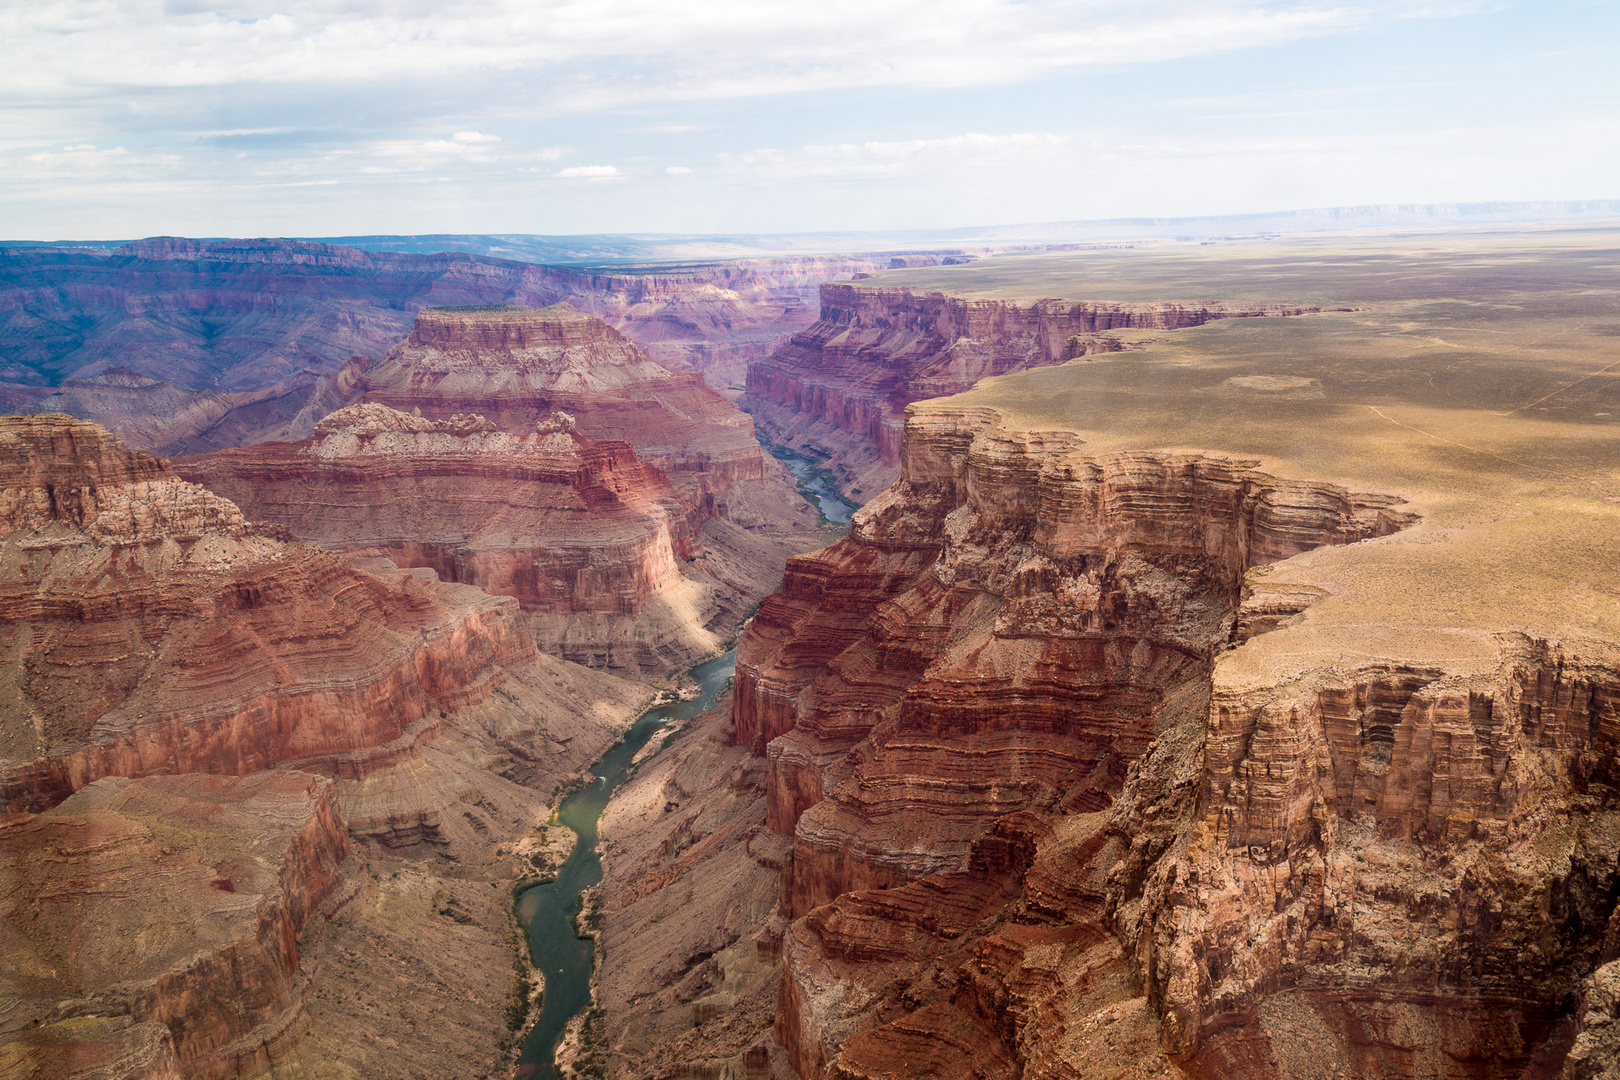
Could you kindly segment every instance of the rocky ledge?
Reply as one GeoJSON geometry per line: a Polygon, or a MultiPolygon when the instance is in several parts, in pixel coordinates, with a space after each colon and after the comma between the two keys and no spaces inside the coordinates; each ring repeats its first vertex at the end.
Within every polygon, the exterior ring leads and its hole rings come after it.
{"type": "Polygon", "coordinates": [[[187,776],[101,779],[46,813],[0,816],[0,872],[10,884],[0,903],[0,982],[11,1005],[0,1023],[0,1058],[10,1076],[34,1077],[80,1075],[91,1064],[117,1065],[119,1076],[210,1078],[253,1074],[284,1053],[308,1025],[302,1001],[309,973],[299,971],[299,937],[307,921],[338,887],[349,842],[328,781],[299,771],[274,771],[247,777],[187,776]]]}
{"type": "Polygon", "coordinates": [[[791,562],[783,591],[766,602],[740,646],[732,738],[766,761],[767,827],[793,838],[779,893],[783,969],[773,1034],[801,1078],[1152,1076],[1165,1069],[1201,1076],[1595,1076],[1615,1060],[1613,994],[1620,888],[1620,649],[1604,637],[1550,639],[1527,631],[1542,615],[1424,636],[1402,624],[1429,547],[1448,543],[1453,567],[1480,554],[1456,539],[1497,519],[1426,496],[1460,531],[1436,538],[1423,504],[1330,482],[1288,479],[1252,460],[1198,451],[1157,451],[1016,425],[982,393],[911,410],[898,484],[859,513],[847,540],[791,562]],[[1373,596],[1389,605],[1371,624],[1353,600],[1373,596]]]}

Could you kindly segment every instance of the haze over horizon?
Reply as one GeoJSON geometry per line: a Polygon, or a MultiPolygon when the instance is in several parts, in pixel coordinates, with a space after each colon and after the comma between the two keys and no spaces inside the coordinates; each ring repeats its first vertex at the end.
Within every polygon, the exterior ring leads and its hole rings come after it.
{"type": "Polygon", "coordinates": [[[371,233],[712,233],[955,228],[1014,222],[1236,214],[1343,205],[1606,199],[1620,197],[1620,79],[1613,66],[1620,16],[1615,2],[1445,4],[1011,2],[1007,1],[664,4],[635,0],[380,5],[370,0],[115,1],[96,6],[57,1],[1,6],[0,236],[21,241],[157,235],[353,235],[371,233]]]}

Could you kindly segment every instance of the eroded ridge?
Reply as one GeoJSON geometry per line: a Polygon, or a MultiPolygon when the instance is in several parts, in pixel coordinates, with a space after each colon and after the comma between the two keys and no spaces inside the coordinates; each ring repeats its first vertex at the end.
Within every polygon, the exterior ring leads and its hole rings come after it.
{"type": "Polygon", "coordinates": [[[124,447],[95,425],[63,416],[0,418],[0,449],[9,457],[6,530],[0,542],[0,632],[4,633],[6,704],[0,707],[0,798],[13,809],[45,809],[98,777],[197,772],[241,775],[288,762],[358,775],[369,752],[430,736],[443,711],[485,698],[500,679],[497,665],[534,659],[534,646],[517,621],[514,601],[469,592],[452,605],[425,583],[362,574],[316,548],[282,542],[253,530],[232,503],[175,476],[161,461],[124,447]]]}
{"type": "Polygon", "coordinates": [[[503,431],[481,414],[458,414],[436,420],[405,414],[381,404],[368,403],[340,409],[320,421],[311,439],[226,450],[176,463],[180,472],[237,501],[251,516],[283,526],[297,537],[352,556],[385,559],[399,567],[430,568],[444,581],[464,583],[517,601],[540,650],[572,661],[633,671],[660,671],[711,653],[720,640],[709,624],[721,619],[721,589],[683,577],[681,567],[696,557],[692,521],[664,473],[640,460],[629,443],[587,438],[569,412],[548,413],[522,434],[503,431]]]}
{"type": "MultiPolygon", "coordinates": [[[[564,778],[595,760],[647,698],[646,688],[536,653],[515,601],[411,571],[361,572],[316,547],[276,539],[279,530],[250,525],[236,507],[82,420],[45,416],[0,419],[0,507],[0,773],[0,1000],[0,1072],[53,1076],[92,1066],[131,1076],[208,1078],[261,1072],[269,1062],[298,1071],[339,1062],[360,1072],[430,1071],[498,1055],[496,1014],[510,979],[508,884],[519,871],[517,834],[527,832],[564,778]],[[393,1045],[382,1063],[358,1036],[378,1028],[374,991],[394,1018],[435,1022],[432,1042],[393,1045]]],[[[414,420],[391,427],[367,411],[355,426],[425,439],[477,434],[482,422],[414,420]]]]}

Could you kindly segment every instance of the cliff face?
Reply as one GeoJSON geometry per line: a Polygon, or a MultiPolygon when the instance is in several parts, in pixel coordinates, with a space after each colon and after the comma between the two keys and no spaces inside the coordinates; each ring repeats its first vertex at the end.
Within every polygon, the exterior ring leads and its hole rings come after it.
{"type": "Polygon", "coordinates": [[[661,675],[714,652],[748,609],[773,586],[787,552],[811,546],[816,519],[779,464],[763,453],[747,417],[691,373],[670,372],[604,322],[563,304],[543,309],[505,307],[425,310],[411,335],[379,362],[354,362],[340,373],[352,403],[318,422],[313,437],[294,445],[270,443],[181,460],[183,474],[228,494],[252,514],[323,546],[378,556],[518,599],[539,645],[551,654],[594,666],[661,675]]]}
{"type": "Polygon", "coordinates": [[[995,410],[934,405],[909,420],[899,483],[861,511],[847,540],[791,562],[783,591],[766,602],[739,647],[733,738],[766,760],[769,828],[793,837],[779,898],[786,928],[775,1036],[802,1077],[1151,1075],[1166,1067],[1206,1076],[1597,1076],[1613,1056],[1611,991],[1619,878],[1613,776],[1620,737],[1620,672],[1612,646],[1501,635],[1495,671],[1387,661],[1340,669],[1296,661],[1288,678],[1255,678],[1238,646],[1285,624],[1326,593],[1268,579],[1267,564],[1398,533],[1418,520],[1394,498],[1268,475],[1249,462],[1188,452],[1089,452],[1075,436],[1003,428],[995,410]]]}
{"type": "Polygon", "coordinates": [[[1598,642],[1549,642],[1504,634],[1498,671],[1466,680],[1440,670],[1382,663],[1289,687],[1247,688],[1218,675],[1205,729],[1202,770],[1189,796],[1189,815],[1172,831],[1147,823],[1165,781],[1165,764],[1149,759],[1117,815],[1116,827],[1134,837],[1108,897],[1133,948],[1149,999],[1162,1012],[1165,1047],[1207,1075],[1294,1076],[1308,1051],[1287,1038],[1285,1015],[1328,1035],[1359,1073],[1425,1075],[1447,1060],[1475,1075],[1594,1075],[1614,1059],[1610,1011],[1573,1006],[1602,983],[1604,965],[1620,956],[1615,933],[1620,866],[1615,844],[1620,716],[1620,653],[1598,642]],[[1580,1036],[1589,1053],[1565,1060],[1580,1036]]]}
{"type": "Polygon", "coordinates": [[[776,437],[809,444],[832,456],[856,485],[870,491],[887,486],[900,459],[905,406],[912,402],[963,392],[983,378],[1124,348],[1109,332],[1128,329],[1175,330],[1219,319],[1298,314],[1315,308],[1268,304],[1241,305],[1117,304],[1056,300],[1027,301],[970,299],[937,293],[918,295],[903,287],[866,287],[856,283],[830,282],[821,285],[821,318],[766,359],[748,365],[746,404],[776,437]]]}
{"type": "Polygon", "coordinates": [[[96,426],[60,415],[8,420],[0,434],[7,470],[1,490],[0,615],[7,651],[1,791],[12,809],[42,809],[101,776],[178,772],[244,773],[294,761],[358,771],[361,758],[431,724],[446,701],[488,694],[491,665],[534,659],[533,646],[521,629],[513,601],[491,598],[454,608],[408,580],[389,582],[354,571],[319,549],[287,545],[252,532],[235,505],[183,480],[144,452],[127,450],[96,426]]]}
{"type": "MultiPolygon", "coordinates": [[[[320,549],[271,538],[225,499],[174,476],[166,464],[82,420],[52,415],[0,419],[0,798],[0,858],[5,858],[4,994],[27,1005],[0,1018],[0,1061],[26,1075],[56,1076],[103,1065],[121,1075],[208,1077],[255,1072],[271,1060],[313,1070],[341,1059],[354,1075],[396,1076],[402,1062],[430,1073],[461,1066],[483,1076],[496,1069],[498,1016],[510,982],[508,884],[520,871],[514,840],[540,819],[558,785],[596,759],[647,698],[646,688],[536,653],[516,601],[412,571],[360,572],[320,549]],[[435,1024],[436,1039],[416,1046],[371,1047],[382,1001],[390,1017],[435,1024]],[[396,868],[388,886],[367,866],[396,868]]],[[[491,435],[485,421],[372,423],[363,409],[360,430],[408,439],[491,435]]]]}
{"type": "Polygon", "coordinates": [[[102,1041],[72,1029],[108,1024],[107,1014],[129,1018],[118,1056],[135,1074],[160,1075],[218,1077],[252,1074],[271,1062],[306,1022],[299,985],[299,936],[307,922],[339,885],[348,841],[327,780],[304,773],[277,770],[248,777],[165,776],[133,781],[109,778],[88,786],[49,812],[0,818],[0,856],[10,886],[0,927],[4,979],[14,1005],[0,1034],[22,1037],[6,1046],[19,1075],[79,1075],[102,1041]]]}
{"type": "Polygon", "coordinates": [[[0,372],[0,399],[9,411],[65,412],[104,424],[131,445],[168,453],[196,453],[275,438],[304,438],[315,420],[350,400],[332,400],[332,386],[350,356],[379,357],[411,329],[415,312],[424,307],[476,304],[549,305],[564,301],[605,320],[673,368],[709,374],[712,385],[739,393],[747,359],[764,357],[785,335],[812,323],[818,281],[876,267],[865,260],[816,257],[719,263],[672,269],[656,265],[621,273],[591,272],[460,253],[398,254],[303,241],[153,239],[126,244],[109,255],[30,249],[0,250],[0,349],[10,365],[0,372]]]}
{"type": "Polygon", "coordinates": [[[654,670],[711,651],[714,643],[703,627],[715,611],[714,589],[682,577],[680,566],[694,557],[694,533],[688,515],[662,471],[642,463],[628,443],[587,439],[568,413],[551,414],[521,436],[499,430],[482,415],[428,421],[373,403],[342,408],[318,423],[315,436],[298,444],[268,443],[177,462],[179,473],[234,500],[255,518],[275,522],[305,540],[348,553],[386,558],[400,567],[430,567],[440,578],[516,599],[541,650],[573,661],[637,670],[654,670]]]}
{"type": "Polygon", "coordinates": [[[749,419],[706,385],[698,374],[673,372],[652,361],[646,352],[602,321],[562,304],[547,308],[429,309],[420,313],[411,335],[365,373],[364,399],[439,420],[473,407],[505,430],[523,434],[554,410],[574,416],[581,431],[593,438],[629,442],[643,460],[666,472],[690,505],[698,503],[706,493],[726,491],[735,481],[764,479],[764,462],[749,419]]]}

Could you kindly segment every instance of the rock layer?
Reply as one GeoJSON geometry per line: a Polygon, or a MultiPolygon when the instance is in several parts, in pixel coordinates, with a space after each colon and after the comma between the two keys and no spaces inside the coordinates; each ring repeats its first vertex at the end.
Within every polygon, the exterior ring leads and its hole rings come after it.
{"type": "Polygon", "coordinates": [[[504,430],[522,434],[555,410],[569,413],[588,437],[631,443],[640,458],[667,473],[689,505],[697,505],[705,494],[727,491],[735,481],[765,479],[764,462],[749,420],[693,373],[675,373],[652,361],[645,351],[602,321],[561,303],[547,308],[500,307],[427,309],[420,313],[410,336],[364,374],[364,399],[437,420],[474,408],[504,430]]]}
{"type": "Polygon", "coordinates": [[[93,1068],[150,1077],[231,1075],[294,1059],[305,1069],[340,1059],[355,1075],[394,1076],[403,1062],[430,1072],[453,1066],[485,1077],[498,1069],[497,1030],[510,980],[506,888],[520,869],[506,844],[541,820],[556,788],[596,758],[647,698],[647,688],[537,654],[515,601],[414,571],[361,572],[316,548],[275,539],[222,497],[175,477],[165,464],[84,421],[50,415],[0,419],[0,790],[11,812],[0,820],[17,939],[7,976],[35,1004],[0,1021],[0,1062],[47,1077],[93,1068]],[[305,868],[310,882],[279,895],[260,888],[268,837],[310,826],[324,837],[286,865],[305,868]],[[377,1027],[361,989],[390,1001],[388,1016],[434,1016],[433,1043],[380,1054],[362,1041],[377,1027]],[[437,965],[435,982],[393,962],[403,940],[440,943],[476,968],[437,965]],[[384,888],[375,869],[411,858],[410,888],[384,888]],[[401,926],[405,915],[449,922],[447,927],[401,926]],[[335,966],[348,982],[323,983],[319,963],[335,966]],[[210,853],[208,877],[186,860],[210,853]],[[306,944],[319,962],[299,962],[306,944]]]}
{"type": "Polygon", "coordinates": [[[800,535],[815,528],[814,513],[793,490],[782,467],[762,452],[746,416],[691,373],[671,373],[600,320],[561,304],[550,308],[498,307],[424,310],[412,335],[376,364],[353,365],[350,397],[365,401],[321,420],[313,437],[296,445],[272,443],[181,460],[181,473],[228,494],[252,514],[322,546],[389,559],[398,566],[431,568],[444,580],[466,582],[519,601],[540,648],[566,659],[627,672],[661,675],[715,652],[743,615],[773,584],[787,552],[811,546],[800,535]]]}
{"type": "Polygon", "coordinates": [[[1112,330],[1175,330],[1220,319],[1299,314],[1316,308],[1277,304],[1116,304],[1052,299],[1033,301],[974,299],[846,282],[822,284],[820,319],[766,359],[748,365],[746,404],[775,439],[814,447],[835,459],[851,486],[870,492],[890,483],[900,459],[905,407],[912,402],[963,392],[984,378],[1124,348],[1112,330]]]}
{"type": "Polygon", "coordinates": [[[88,1041],[91,1059],[102,1056],[98,1027],[116,1027],[109,1017],[126,1017],[136,1026],[116,1031],[115,1053],[136,1074],[194,1077],[250,1076],[275,1058],[305,1023],[299,983],[299,935],[314,912],[337,888],[348,841],[327,781],[301,772],[275,771],[248,777],[165,776],[138,780],[102,779],[46,813],[0,818],[0,847],[8,888],[0,931],[4,981],[12,1004],[0,1033],[20,1075],[77,1075],[86,1063],[73,1048],[88,1041]]]}
{"type": "Polygon", "coordinates": [[[375,403],[344,408],[322,420],[313,438],[297,444],[270,443],[179,461],[179,473],[235,500],[250,513],[331,550],[384,558],[399,566],[431,568],[443,581],[466,583],[517,600],[541,649],[572,661],[649,671],[713,650],[705,624],[717,611],[712,589],[682,577],[681,565],[694,557],[694,538],[685,509],[661,471],[643,464],[628,444],[585,438],[568,414],[551,414],[522,437],[504,432],[480,415],[426,421],[375,403]]]}
{"type": "Polygon", "coordinates": [[[1188,452],[1090,451],[1077,435],[1010,429],[996,410],[938,403],[911,415],[898,484],[858,513],[849,538],[791,563],[783,591],[766,602],[740,646],[733,737],[767,761],[768,826],[794,838],[778,901],[787,927],[774,1036],[802,1078],[1150,1076],[1168,1068],[1203,1077],[1598,1076],[1613,1063],[1611,973],[1618,951],[1620,651],[1605,643],[1500,634],[1495,671],[1387,661],[1254,679],[1243,653],[1327,594],[1273,580],[1271,565],[1350,543],[1364,559],[1418,520],[1398,499],[1267,475],[1250,462],[1188,452]]]}

